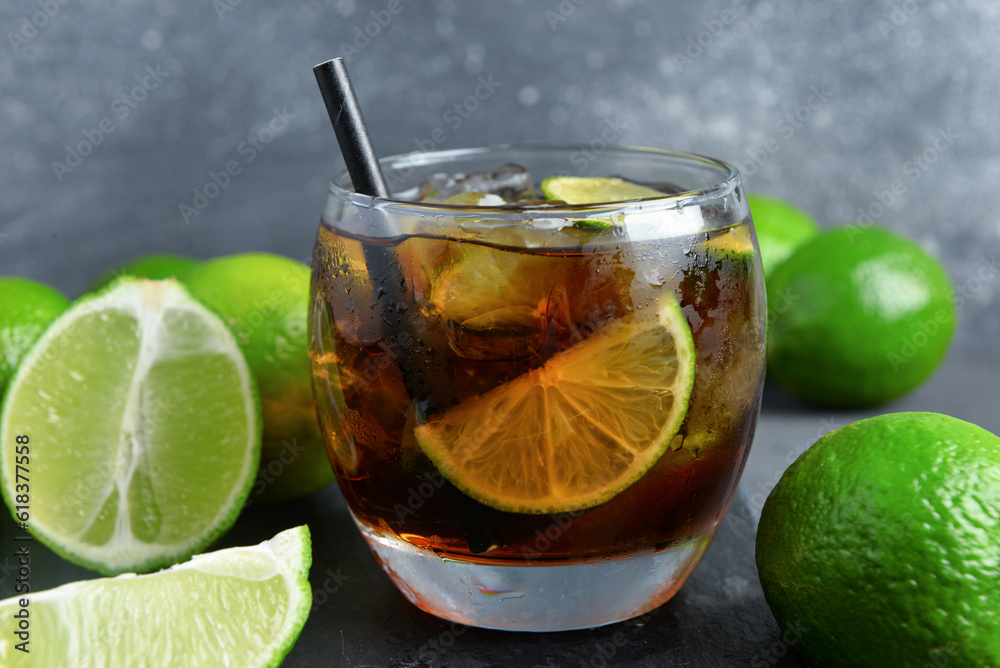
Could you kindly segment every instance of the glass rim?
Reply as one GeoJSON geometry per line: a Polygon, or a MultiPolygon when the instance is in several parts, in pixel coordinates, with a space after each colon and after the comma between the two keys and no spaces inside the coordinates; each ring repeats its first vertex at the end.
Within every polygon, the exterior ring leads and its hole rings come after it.
{"type": "MultiPolygon", "coordinates": [[[[658,148],[611,144],[602,149],[599,154],[616,153],[652,155],[687,163],[694,163],[719,170],[720,178],[707,187],[661,196],[622,201],[572,205],[528,205],[511,204],[488,206],[475,206],[421,202],[392,198],[380,198],[359,193],[341,186],[337,182],[350,182],[347,170],[342,170],[330,181],[329,195],[360,208],[407,213],[411,215],[430,215],[475,210],[477,217],[492,218],[523,217],[523,212],[527,211],[550,217],[560,217],[578,215],[583,212],[603,212],[641,208],[646,212],[668,209],[678,209],[727,196],[741,184],[741,174],[736,167],[724,161],[699,154],[658,148]]],[[[583,146],[578,144],[511,143],[481,147],[418,151],[384,157],[378,161],[384,166],[392,165],[396,169],[403,167],[420,167],[435,164],[445,165],[449,160],[487,155],[491,153],[515,151],[533,152],[550,151],[574,152],[583,150],[583,146]]]]}

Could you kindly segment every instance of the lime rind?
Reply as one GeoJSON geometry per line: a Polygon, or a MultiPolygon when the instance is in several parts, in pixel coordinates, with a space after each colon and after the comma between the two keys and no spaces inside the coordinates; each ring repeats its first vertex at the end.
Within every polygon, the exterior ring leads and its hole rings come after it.
{"type": "MultiPolygon", "coordinates": [[[[0,638],[0,663],[6,666],[45,665],[138,665],[144,657],[170,657],[170,665],[236,665],[249,668],[278,667],[297,641],[311,609],[312,595],[308,577],[312,556],[310,531],[304,525],[282,532],[259,545],[226,549],[201,555],[163,571],[147,575],[124,574],[117,577],[82,581],[31,594],[31,615],[37,626],[29,655],[14,649],[17,639],[9,634],[0,638]],[[129,650],[141,652],[142,656],[127,656],[129,650]]],[[[12,615],[20,605],[17,597],[0,601],[0,612],[12,615]]]]}
{"type": "MultiPolygon", "coordinates": [[[[60,347],[73,348],[74,329],[83,317],[96,316],[104,321],[114,314],[131,314],[139,327],[169,310],[190,314],[209,328],[239,381],[243,430],[247,436],[242,458],[229,493],[199,530],[168,544],[135,540],[131,526],[121,520],[123,508],[128,513],[131,497],[148,491],[138,487],[125,489],[125,498],[120,494],[120,461],[127,459],[116,451],[113,463],[99,470],[115,474],[113,482],[119,492],[110,491],[112,502],[104,501],[100,513],[113,509],[117,511],[113,540],[102,545],[86,542],[96,535],[86,529],[67,536],[64,520],[33,510],[27,525],[32,534],[56,553],[74,563],[106,575],[135,571],[150,571],[177,563],[211,544],[232,527],[250,492],[260,455],[261,439],[260,400],[256,384],[236,341],[222,319],[208,307],[193,298],[180,283],[172,279],[156,281],[124,276],[98,291],[84,296],[56,319],[27,354],[15,373],[0,407],[0,494],[15,517],[16,470],[14,466],[17,434],[27,434],[31,440],[31,460],[37,463],[40,432],[56,432],[50,447],[62,450],[48,458],[67,460],[78,452],[80,443],[65,443],[59,438],[71,430],[66,419],[99,421],[106,416],[88,411],[86,406],[68,415],[50,415],[48,421],[27,423],[14,412],[29,408],[36,397],[21,397],[21,387],[29,385],[38,368],[59,360],[60,347]]],[[[91,496],[97,492],[97,485],[85,476],[96,474],[97,469],[80,466],[69,472],[72,488],[44,489],[44,483],[31,473],[31,496],[36,503],[44,495],[73,500],[72,490],[87,490],[91,496]]],[[[209,450],[186,453],[194,463],[215,453],[209,450]]],[[[134,476],[142,472],[138,464],[131,469],[130,482],[144,482],[134,476]]],[[[148,331],[141,333],[140,345],[153,345],[148,331]]],[[[185,471],[173,471],[174,481],[184,485],[185,471]]],[[[108,355],[114,355],[113,345],[121,342],[105,339],[108,355]]],[[[77,493],[81,508],[72,508],[82,515],[83,493],[77,493]]],[[[192,412],[203,411],[204,405],[188,405],[192,412]]],[[[130,393],[136,391],[136,372],[131,381],[130,393]]],[[[146,471],[159,472],[146,459],[146,471]]],[[[161,518],[173,508],[159,508],[161,518]]],[[[184,355],[184,350],[171,350],[171,354],[184,355]]],[[[52,392],[57,392],[61,384],[54,382],[52,392]]],[[[198,489],[191,489],[190,496],[197,497],[198,489]]],[[[100,514],[90,517],[95,523],[100,520],[100,514]]]]}
{"type": "MultiPolygon", "coordinates": [[[[676,343],[678,375],[670,389],[674,391],[674,402],[669,417],[665,421],[640,465],[628,468],[628,475],[619,477],[596,493],[588,491],[575,496],[551,496],[526,503],[523,499],[513,500],[511,496],[496,493],[471,480],[452,453],[475,446],[460,444],[451,449],[433,430],[434,420],[416,428],[414,434],[421,449],[444,476],[461,491],[485,505],[503,511],[526,514],[547,514],[587,509],[606,503],[633,485],[647,473],[668,449],[671,441],[678,432],[686,416],[694,383],[696,355],[692,332],[677,301],[670,295],[665,295],[652,323],[641,323],[641,315],[627,322],[614,321],[580,343],[553,356],[541,367],[527,374],[537,374],[593,355],[592,346],[604,344],[606,339],[615,337],[623,327],[637,332],[639,337],[651,327],[662,327],[672,335],[676,343]]],[[[519,377],[472,400],[483,405],[491,405],[495,400],[518,393],[510,389],[513,384],[524,382],[524,377],[519,377]]],[[[477,419],[476,436],[480,441],[485,440],[483,433],[488,427],[489,417],[498,418],[495,414],[477,419]]],[[[545,477],[544,465],[539,461],[537,477],[545,477]]],[[[447,412],[437,420],[444,423],[448,418],[447,412]]],[[[507,411],[511,413],[520,407],[516,404],[507,411]]],[[[448,412],[463,409],[462,403],[448,412]]]]}
{"type": "Polygon", "coordinates": [[[666,197],[665,193],[652,188],[614,177],[549,176],[540,183],[542,194],[549,200],[560,200],[573,205],[627,202],[644,199],[666,197]]]}
{"type": "MultiPolygon", "coordinates": [[[[551,176],[541,181],[540,188],[547,200],[561,201],[569,205],[575,205],[626,202],[651,198],[661,198],[667,195],[660,191],[614,177],[593,177],[551,176]]],[[[573,219],[573,227],[588,232],[597,233],[620,224],[612,218],[590,217],[573,219]]]]}
{"type": "Polygon", "coordinates": [[[755,249],[749,226],[737,224],[699,244],[709,253],[712,258],[718,261],[730,261],[742,264],[752,263],[757,253],[755,249]]]}

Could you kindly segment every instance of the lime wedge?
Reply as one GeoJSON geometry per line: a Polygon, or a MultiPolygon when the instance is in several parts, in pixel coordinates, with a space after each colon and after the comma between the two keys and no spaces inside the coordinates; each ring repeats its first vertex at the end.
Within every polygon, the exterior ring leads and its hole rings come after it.
{"type": "Polygon", "coordinates": [[[260,455],[261,421],[256,386],[238,344],[221,319],[195,300],[174,280],[155,281],[123,277],[99,293],[84,297],[56,319],[22,361],[8,389],[0,416],[0,490],[16,517],[18,500],[28,484],[28,528],[38,539],[69,560],[106,574],[150,570],[181,561],[210,544],[233,524],[248,493],[260,455]]]}
{"type": "Polygon", "coordinates": [[[614,177],[593,177],[551,176],[542,181],[541,189],[546,199],[563,201],[570,205],[621,202],[658,197],[665,197],[666,193],[614,177]]]}
{"type": "Polygon", "coordinates": [[[678,431],[686,413],[694,378],[695,352],[691,331],[675,299],[668,295],[658,309],[652,308],[611,322],[580,343],[551,357],[540,367],[446,411],[413,430],[420,447],[448,480],[468,495],[489,506],[511,512],[538,514],[584,509],[607,502],[636,482],[656,463],[678,431]]]}
{"type": "MultiPolygon", "coordinates": [[[[554,176],[544,179],[540,185],[541,191],[548,200],[562,201],[569,205],[622,202],[655,197],[665,197],[666,193],[614,177],[589,177],[554,176]]],[[[615,225],[613,221],[600,217],[575,219],[573,227],[594,233],[615,225]]]]}
{"type": "Polygon", "coordinates": [[[736,225],[711,237],[707,241],[697,244],[698,248],[703,248],[717,261],[729,260],[741,262],[752,262],[755,252],[752,232],[750,227],[745,225],[736,225]]]}
{"type": "MultiPolygon", "coordinates": [[[[311,561],[310,533],[305,525],[286,531],[257,546],[232,548],[196,556],[191,560],[155,574],[138,576],[132,574],[71,583],[57,588],[20,596],[29,600],[30,635],[27,654],[16,647],[22,640],[9,631],[0,635],[0,664],[9,668],[23,666],[237,666],[247,668],[280,665],[298,637],[308,615],[312,597],[307,577],[311,561]]],[[[21,609],[19,597],[0,600],[0,617],[11,621],[21,609]]]]}

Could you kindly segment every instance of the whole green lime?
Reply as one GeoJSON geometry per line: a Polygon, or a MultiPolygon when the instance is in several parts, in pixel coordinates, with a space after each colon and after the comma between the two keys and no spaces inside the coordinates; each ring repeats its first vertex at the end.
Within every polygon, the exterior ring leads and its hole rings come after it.
{"type": "Polygon", "coordinates": [[[770,277],[774,269],[786,259],[804,242],[820,233],[821,229],[817,223],[808,213],[781,199],[756,193],[750,193],[747,198],[756,231],[765,278],[770,277]]]}
{"type": "Polygon", "coordinates": [[[263,429],[261,464],[250,498],[255,502],[272,502],[310,494],[328,485],[334,478],[319,429],[311,386],[307,316],[310,275],[310,268],[301,262],[273,254],[245,253],[204,261],[181,278],[196,297],[221,314],[235,335],[257,380],[262,405],[263,429]]]}
{"type": "Polygon", "coordinates": [[[795,395],[816,405],[834,407],[864,407],[886,402],[912,390],[932,374],[945,355],[955,327],[956,316],[953,288],[941,264],[914,242],[884,228],[853,226],[834,228],[806,242],[776,269],[767,283],[768,307],[768,375],[795,395]]]}
{"type": "Polygon", "coordinates": [[[1000,667],[1000,438],[975,425],[948,416],[931,413],[897,413],[863,420],[828,433],[800,456],[784,474],[763,507],[756,543],[757,564],[766,599],[781,628],[797,630],[795,648],[815,667],[1000,667]]]}
{"type": "Polygon", "coordinates": [[[70,305],[69,300],[57,291],[39,282],[19,277],[0,277],[0,352],[0,396],[2,396],[19,362],[52,321],[70,305]]]}
{"type": "Polygon", "coordinates": [[[176,254],[164,253],[155,253],[136,258],[104,273],[89,286],[88,291],[95,291],[107,285],[120,276],[125,275],[142,278],[155,279],[178,278],[197,265],[200,261],[191,257],[176,254]]]}

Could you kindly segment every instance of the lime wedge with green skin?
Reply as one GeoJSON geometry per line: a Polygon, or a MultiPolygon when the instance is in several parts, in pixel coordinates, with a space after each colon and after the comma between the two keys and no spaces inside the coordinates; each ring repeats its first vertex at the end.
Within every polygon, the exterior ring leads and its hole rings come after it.
{"type": "Polygon", "coordinates": [[[307,618],[312,599],[308,576],[311,559],[311,543],[308,528],[300,525],[256,546],[232,548],[196,556],[191,560],[155,574],[88,580],[30,594],[30,607],[22,608],[18,597],[0,601],[0,617],[10,621],[22,609],[30,611],[28,654],[16,648],[21,641],[13,632],[0,634],[0,664],[9,668],[24,666],[236,666],[247,668],[279,666],[296,641],[307,618]]]}
{"type": "Polygon", "coordinates": [[[32,280],[14,276],[0,278],[0,363],[0,398],[4,393],[6,386],[23,357],[52,321],[70,305],[70,301],[55,289],[32,280]]]}
{"type": "Polygon", "coordinates": [[[658,190],[627,181],[616,177],[593,177],[551,176],[541,182],[541,190],[548,200],[560,200],[572,205],[602,203],[623,202],[642,199],[664,197],[665,193],[658,190]]]}
{"type": "Polygon", "coordinates": [[[87,289],[90,293],[106,286],[121,276],[129,276],[152,279],[179,278],[199,264],[199,260],[191,257],[176,254],[164,253],[157,253],[143,256],[130,261],[104,273],[87,289]]]}
{"type": "MultiPolygon", "coordinates": [[[[552,176],[543,180],[540,185],[541,190],[546,199],[560,201],[573,205],[622,202],[651,198],[660,198],[666,196],[664,192],[615,177],[594,177],[552,176]]],[[[578,219],[573,225],[580,229],[599,231],[615,225],[611,220],[597,218],[578,219]]]]}
{"type": "Polygon", "coordinates": [[[698,244],[698,246],[705,249],[715,261],[730,261],[742,265],[746,265],[752,262],[756,254],[751,227],[747,225],[736,225],[714,234],[706,241],[698,244]]]}
{"type": "Polygon", "coordinates": [[[205,548],[233,524],[250,489],[259,458],[261,431],[260,407],[254,379],[236,341],[221,319],[188,294],[175,280],[155,281],[125,277],[98,293],[84,297],[54,321],[23,360],[8,389],[0,416],[0,490],[11,512],[20,521],[18,506],[28,494],[27,526],[35,537],[69,560],[105,574],[152,570],[180,561],[205,548]]]}

